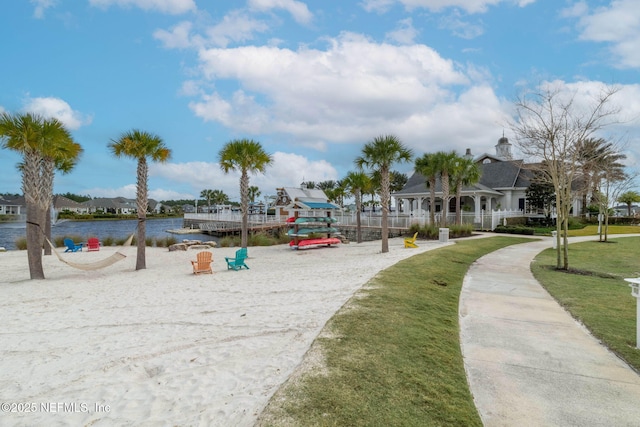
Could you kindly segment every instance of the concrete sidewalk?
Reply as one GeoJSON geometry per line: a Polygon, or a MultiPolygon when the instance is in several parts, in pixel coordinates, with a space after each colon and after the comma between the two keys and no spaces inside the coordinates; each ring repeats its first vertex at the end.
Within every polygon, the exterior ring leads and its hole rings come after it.
{"type": "MultiPolygon", "coordinates": [[[[511,246],[482,257],[471,267],[464,281],[459,308],[462,350],[470,387],[483,422],[487,426],[640,426],[640,376],[604,347],[551,298],[531,274],[529,266],[533,258],[541,251],[552,246],[550,238],[539,241],[511,246]]],[[[594,239],[590,237],[571,239],[570,243],[594,239]]]]}

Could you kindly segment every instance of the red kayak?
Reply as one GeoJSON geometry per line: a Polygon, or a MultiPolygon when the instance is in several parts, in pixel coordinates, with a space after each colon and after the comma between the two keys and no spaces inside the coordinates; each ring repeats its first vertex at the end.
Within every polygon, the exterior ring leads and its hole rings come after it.
{"type": "Polygon", "coordinates": [[[337,244],[341,243],[340,239],[336,238],[317,238],[315,239],[306,239],[298,241],[298,244],[296,245],[294,241],[289,242],[290,246],[297,246],[299,248],[307,246],[324,245],[328,245],[337,244]]]}

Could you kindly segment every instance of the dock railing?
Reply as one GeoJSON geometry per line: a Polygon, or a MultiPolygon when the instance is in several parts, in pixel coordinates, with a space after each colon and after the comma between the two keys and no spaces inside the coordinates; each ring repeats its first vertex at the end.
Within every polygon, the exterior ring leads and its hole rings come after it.
{"type": "MultiPolygon", "coordinates": [[[[463,224],[472,224],[476,230],[493,230],[507,218],[514,217],[520,217],[524,215],[521,210],[502,210],[486,211],[482,210],[477,216],[474,212],[463,212],[461,216],[463,224]]],[[[210,213],[184,213],[185,222],[195,222],[203,224],[199,228],[207,227],[207,223],[235,222],[239,224],[242,220],[242,214],[225,212],[220,214],[210,213]]],[[[388,217],[388,228],[407,229],[413,224],[424,226],[430,223],[428,212],[424,215],[418,216],[402,213],[391,212],[388,217]]],[[[248,219],[250,227],[271,224],[285,224],[287,217],[261,214],[252,214],[248,219]]],[[[367,213],[361,213],[361,226],[366,227],[381,227],[382,221],[381,212],[367,213]]],[[[347,226],[357,226],[356,212],[333,212],[332,217],[336,218],[339,224],[347,226]]],[[[456,217],[455,213],[449,213],[446,224],[450,225],[455,224],[456,217]]],[[[442,214],[438,212],[435,216],[435,222],[436,226],[441,223],[442,214]]],[[[301,216],[313,216],[313,213],[300,213],[301,216]]]]}

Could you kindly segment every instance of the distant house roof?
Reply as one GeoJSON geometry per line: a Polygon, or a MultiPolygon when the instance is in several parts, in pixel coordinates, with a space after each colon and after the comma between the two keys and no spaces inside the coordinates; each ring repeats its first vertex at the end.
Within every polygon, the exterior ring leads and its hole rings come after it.
{"type": "Polygon", "coordinates": [[[341,207],[329,201],[323,190],[319,189],[313,189],[289,187],[278,188],[278,193],[276,203],[277,206],[284,206],[284,209],[289,210],[311,210],[315,209],[330,210],[334,210],[341,209],[341,207]]]}
{"type": "MultiPolygon", "coordinates": [[[[481,174],[479,182],[473,185],[465,186],[462,191],[463,193],[478,192],[500,194],[498,189],[515,188],[526,188],[530,185],[531,171],[524,169],[522,160],[506,161],[505,160],[488,163],[478,163],[481,174]]],[[[426,182],[426,178],[418,172],[414,172],[405,185],[402,190],[393,193],[394,196],[422,194],[429,192],[426,182]]],[[[435,193],[441,193],[442,187],[439,177],[436,181],[435,193]]]]}
{"type": "Polygon", "coordinates": [[[60,210],[69,209],[69,210],[73,209],[77,209],[86,208],[86,205],[75,201],[68,198],[60,195],[56,195],[53,199],[53,205],[55,209],[60,210]]]}
{"type": "Polygon", "coordinates": [[[13,206],[26,206],[26,202],[25,201],[24,196],[18,195],[10,195],[4,194],[6,195],[0,195],[0,205],[13,206]]]}

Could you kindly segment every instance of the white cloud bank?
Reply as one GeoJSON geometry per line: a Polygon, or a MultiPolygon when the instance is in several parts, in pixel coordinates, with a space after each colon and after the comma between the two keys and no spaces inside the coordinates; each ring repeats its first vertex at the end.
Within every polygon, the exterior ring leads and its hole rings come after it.
{"type": "Polygon", "coordinates": [[[570,8],[564,10],[564,15],[568,17],[575,17],[579,19],[578,27],[580,31],[580,40],[599,42],[608,44],[611,53],[617,66],[621,68],[640,68],[640,8],[637,0],[617,0],[612,2],[607,6],[590,9],[588,3],[584,1],[578,2],[570,8]]]}
{"type": "Polygon", "coordinates": [[[23,108],[23,111],[37,114],[47,118],[56,118],[66,126],[70,130],[78,130],[81,126],[90,124],[93,121],[91,117],[72,109],[70,105],[62,99],[51,97],[37,97],[27,99],[23,108]]]}
{"type": "Polygon", "coordinates": [[[156,11],[162,13],[174,15],[182,14],[196,10],[197,8],[194,0],[89,0],[90,5],[101,8],[108,8],[111,6],[115,6],[127,8],[134,7],[147,11],[156,11]]]}

